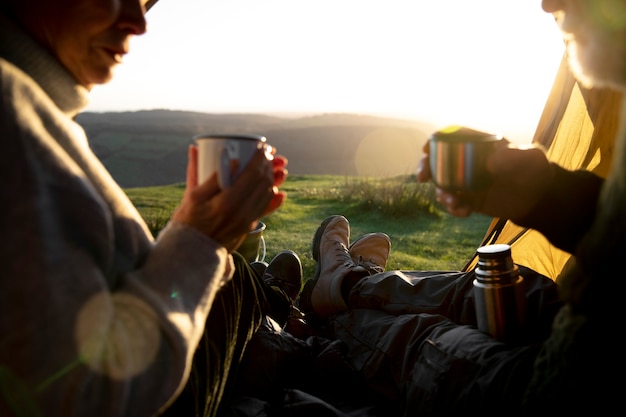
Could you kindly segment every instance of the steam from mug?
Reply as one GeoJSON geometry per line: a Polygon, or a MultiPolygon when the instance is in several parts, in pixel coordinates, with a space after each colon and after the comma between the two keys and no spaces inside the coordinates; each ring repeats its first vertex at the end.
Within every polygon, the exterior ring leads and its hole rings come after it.
{"type": "Polygon", "coordinates": [[[198,180],[199,184],[207,180],[216,170],[218,174],[218,183],[221,188],[227,188],[235,181],[237,177],[256,151],[261,143],[265,143],[267,139],[263,136],[251,134],[204,134],[194,136],[193,139],[198,147],[198,180]],[[234,173],[230,171],[234,161],[238,161],[238,166],[234,173]]]}

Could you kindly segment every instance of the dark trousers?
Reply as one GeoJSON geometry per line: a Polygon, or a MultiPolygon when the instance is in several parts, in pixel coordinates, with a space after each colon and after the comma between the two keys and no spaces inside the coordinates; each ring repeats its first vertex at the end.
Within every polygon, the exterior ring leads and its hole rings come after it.
{"type": "Polygon", "coordinates": [[[519,344],[513,345],[502,343],[477,330],[472,287],[473,272],[427,271],[388,271],[363,279],[351,291],[349,300],[350,310],[333,317],[329,322],[334,335],[348,346],[350,362],[366,379],[370,387],[393,404],[399,404],[403,415],[456,415],[479,411],[513,411],[519,408],[532,371],[533,364],[543,340],[548,336],[554,317],[561,306],[556,284],[549,279],[522,267],[527,304],[527,327],[519,344]]]}
{"type": "Polygon", "coordinates": [[[180,417],[213,417],[217,414],[223,400],[228,398],[247,345],[250,340],[261,324],[264,314],[279,316],[289,312],[289,302],[284,297],[267,286],[241,255],[234,253],[235,273],[233,278],[221,288],[216,297],[206,322],[205,330],[194,357],[191,374],[183,391],[173,404],[164,412],[163,416],[180,417]]]}

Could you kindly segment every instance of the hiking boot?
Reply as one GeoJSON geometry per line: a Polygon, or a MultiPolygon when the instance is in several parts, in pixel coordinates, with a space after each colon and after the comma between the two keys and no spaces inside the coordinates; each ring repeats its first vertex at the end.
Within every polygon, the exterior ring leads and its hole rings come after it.
{"type": "Polygon", "coordinates": [[[302,284],[302,267],[301,262],[297,254],[290,250],[285,250],[278,253],[271,261],[268,265],[263,274],[263,279],[269,286],[276,287],[284,291],[290,299],[293,305],[300,292],[302,284]]]}
{"type": "Polygon", "coordinates": [[[263,275],[268,265],[268,263],[263,261],[254,261],[250,263],[250,265],[254,271],[258,274],[259,277],[263,277],[263,275]]]}
{"type": "Polygon", "coordinates": [[[391,247],[391,242],[389,236],[384,233],[369,233],[362,236],[351,244],[349,248],[349,252],[354,264],[362,266],[367,269],[370,275],[384,271],[391,247]]]}
{"type": "Polygon", "coordinates": [[[344,216],[336,215],[325,219],[318,228],[312,241],[312,252],[314,260],[317,261],[314,277],[308,281],[300,300],[300,306],[306,312],[313,312],[319,317],[324,318],[348,309],[341,292],[341,284],[344,278],[349,274],[367,275],[367,270],[362,266],[358,266],[353,262],[348,250],[350,230],[348,221],[344,216]]]}

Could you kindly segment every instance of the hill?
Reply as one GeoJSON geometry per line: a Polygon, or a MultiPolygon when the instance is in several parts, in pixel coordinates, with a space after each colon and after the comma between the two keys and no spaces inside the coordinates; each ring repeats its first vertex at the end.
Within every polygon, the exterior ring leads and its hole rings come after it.
{"type": "Polygon", "coordinates": [[[92,148],[119,183],[126,188],[173,184],[184,181],[188,147],[194,135],[202,133],[252,133],[264,135],[277,150],[289,159],[289,172],[293,174],[322,174],[379,177],[393,176],[415,172],[423,144],[436,128],[426,123],[400,119],[352,114],[327,114],[298,117],[283,117],[259,114],[221,114],[166,110],[146,110],[133,112],[80,113],[76,119],[87,132],[92,148]]]}

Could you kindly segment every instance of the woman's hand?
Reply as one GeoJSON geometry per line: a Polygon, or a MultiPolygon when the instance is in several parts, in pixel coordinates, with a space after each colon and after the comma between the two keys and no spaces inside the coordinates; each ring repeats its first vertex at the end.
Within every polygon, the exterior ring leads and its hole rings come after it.
{"type": "MultiPolygon", "coordinates": [[[[492,183],[486,190],[479,192],[450,192],[437,188],[437,200],[452,214],[459,217],[467,217],[473,212],[477,212],[491,216],[515,220],[524,216],[531,210],[550,188],[554,175],[553,167],[549,162],[543,149],[534,146],[523,148],[517,147],[507,142],[503,143],[487,160],[487,168],[492,177],[492,183]]],[[[423,149],[425,154],[420,161],[417,174],[418,182],[425,182],[431,180],[431,174],[429,166],[429,146],[428,141],[423,149]]]]}
{"type": "Polygon", "coordinates": [[[216,172],[203,183],[198,185],[197,168],[197,147],[193,145],[189,146],[186,188],[181,204],[173,213],[173,220],[186,224],[200,231],[225,246],[229,252],[236,250],[249,232],[254,229],[260,218],[269,214],[281,206],[286,197],[285,193],[279,191],[278,187],[283,183],[287,175],[287,159],[275,154],[275,149],[263,143],[231,186],[223,190],[219,188],[216,172]]]}

